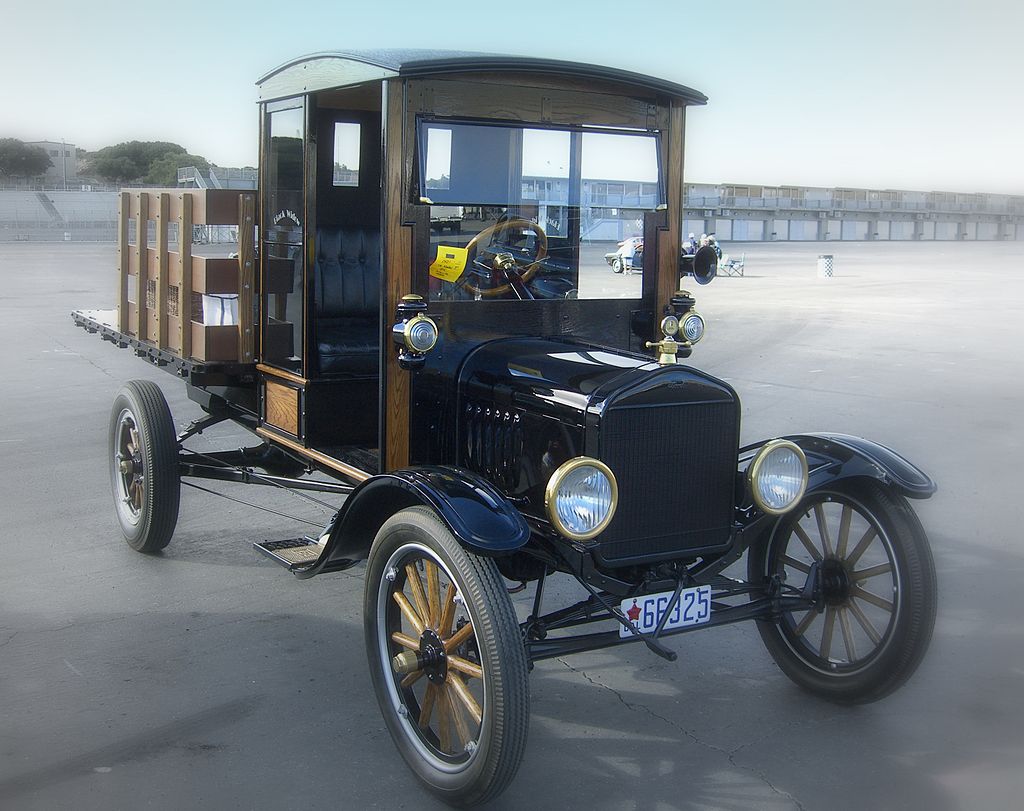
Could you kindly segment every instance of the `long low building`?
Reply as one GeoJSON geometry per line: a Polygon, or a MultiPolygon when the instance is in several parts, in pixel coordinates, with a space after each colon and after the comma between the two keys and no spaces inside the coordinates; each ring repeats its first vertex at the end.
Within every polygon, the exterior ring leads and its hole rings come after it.
{"type": "MultiPolygon", "coordinates": [[[[686,183],[684,233],[715,234],[721,241],[946,240],[1024,240],[1024,196],[870,189],[686,183]]],[[[72,239],[114,241],[116,226],[116,193],[92,191],[33,191],[0,189],[0,241],[72,239]]],[[[583,238],[588,241],[618,241],[642,232],[642,210],[656,205],[657,184],[609,179],[583,179],[582,198],[584,213],[583,238]]],[[[545,207],[562,205],[566,198],[565,177],[524,177],[521,196],[545,207]]],[[[255,185],[254,170],[216,169],[219,173],[249,172],[237,182],[255,185]]],[[[182,186],[196,185],[195,178],[178,175],[182,186]]]]}
{"type": "Polygon", "coordinates": [[[728,184],[686,184],[686,229],[695,233],[716,233],[719,238],[732,241],[811,240],[1024,240],[1024,196],[952,192],[782,186],[778,187],[728,184]]]}

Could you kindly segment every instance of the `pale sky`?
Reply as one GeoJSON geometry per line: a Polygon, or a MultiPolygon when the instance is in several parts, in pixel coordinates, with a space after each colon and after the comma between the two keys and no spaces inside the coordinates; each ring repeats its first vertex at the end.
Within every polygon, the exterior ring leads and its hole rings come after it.
{"type": "Polygon", "coordinates": [[[224,166],[255,165],[257,158],[256,78],[287,60],[311,52],[351,48],[416,47],[487,51],[602,63],[670,79],[706,93],[709,105],[688,110],[685,181],[726,182],[1024,193],[1024,4],[1010,0],[846,2],[803,0],[765,2],[523,1],[515,3],[412,2],[408,0],[214,3],[183,0],[173,4],[90,4],[52,0],[6,8],[0,62],[0,137],[68,141],[91,150],[125,140],[169,140],[224,166]]]}

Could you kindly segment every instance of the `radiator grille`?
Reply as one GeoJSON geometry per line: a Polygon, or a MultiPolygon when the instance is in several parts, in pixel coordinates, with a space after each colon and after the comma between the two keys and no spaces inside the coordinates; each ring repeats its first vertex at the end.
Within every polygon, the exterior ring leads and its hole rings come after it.
{"type": "Polygon", "coordinates": [[[605,562],[622,564],[669,556],[676,553],[721,546],[727,543],[732,519],[738,438],[737,403],[728,401],[611,408],[603,416],[600,431],[600,456],[614,471],[619,485],[619,503],[614,520],[599,538],[597,553],[605,562]]]}

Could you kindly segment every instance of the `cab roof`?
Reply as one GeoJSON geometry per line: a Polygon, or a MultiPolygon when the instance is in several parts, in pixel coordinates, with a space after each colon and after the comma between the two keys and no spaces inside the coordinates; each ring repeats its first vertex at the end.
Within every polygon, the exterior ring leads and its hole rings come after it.
{"type": "Polygon", "coordinates": [[[322,90],[395,77],[415,77],[487,72],[532,73],[615,82],[679,99],[688,105],[705,104],[708,98],[698,91],[678,83],[612,67],[551,59],[472,52],[417,49],[382,49],[378,50],[356,50],[316,53],[294,59],[272,70],[257,81],[261,102],[322,90]]]}

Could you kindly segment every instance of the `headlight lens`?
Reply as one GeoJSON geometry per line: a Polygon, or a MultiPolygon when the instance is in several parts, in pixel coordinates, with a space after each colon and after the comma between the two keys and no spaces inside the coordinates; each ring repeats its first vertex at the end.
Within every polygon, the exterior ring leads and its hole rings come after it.
{"type": "Polygon", "coordinates": [[[436,343],[438,335],[437,328],[433,320],[426,316],[418,315],[408,322],[405,329],[406,343],[409,349],[421,353],[429,351],[436,343]]]}
{"type": "Polygon", "coordinates": [[[803,452],[795,443],[785,440],[774,440],[765,444],[756,455],[748,468],[748,477],[754,501],[758,508],[769,514],[781,514],[792,508],[802,497],[807,486],[808,476],[807,462],[803,452]]]}
{"type": "Polygon", "coordinates": [[[705,328],[705,323],[702,317],[698,313],[691,311],[686,317],[683,322],[681,330],[683,335],[687,341],[694,344],[700,341],[704,334],[705,328]]]}
{"type": "Polygon", "coordinates": [[[677,316],[669,315],[664,318],[661,323],[661,330],[666,335],[673,336],[677,334],[679,330],[679,322],[677,316]]]}
{"type": "Polygon", "coordinates": [[[578,457],[563,463],[552,475],[545,491],[545,505],[550,521],[562,535],[574,540],[586,540],[594,537],[605,529],[613,517],[618,501],[617,484],[613,473],[606,465],[598,460],[585,457],[578,457]]]}

